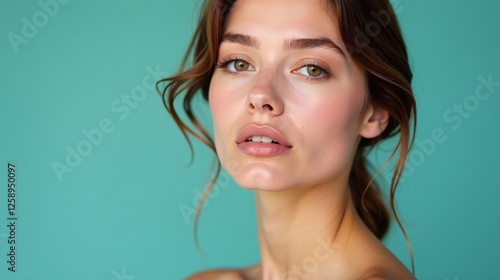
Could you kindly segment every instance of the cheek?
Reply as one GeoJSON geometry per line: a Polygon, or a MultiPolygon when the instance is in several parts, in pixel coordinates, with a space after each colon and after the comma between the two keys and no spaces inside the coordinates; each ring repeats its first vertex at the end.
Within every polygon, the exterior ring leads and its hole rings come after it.
{"type": "Polygon", "coordinates": [[[234,144],[230,142],[237,138],[232,139],[233,136],[229,133],[233,130],[234,123],[239,113],[240,115],[244,105],[238,96],[233,90],[234,85],[224,79],[220,79],[217,74],[214,74],[209,89],[209,106],[213,120],[214,138],[218,156],[222,161],[227,153],[226,150],[234,144]]]}
{"type": "Polygon", "coordinates": [[[332,137],[343,136],[354,134],[358,129],[359,118],[361,109],[362,99],[360,103],[356,98],[351,97],[347,98],[339,98],[331,102],[324,102],[320,107],[315,117],[318,118],[322,115],[322,124],[329,130],[324,130],[323,133],[325,132],[332,137]],[[336,132],[338,133],[328,133],[328,131],[336,132]]]}
{"type": "Polygon", "coordinates": [[[366,94],[363,81],[361,74],[359,77],[353,77],[349,80],[343,80],[330,99],[322,103],[321,108],[322,113],[325,117],[325,125],[330,127],[331,131],[337,133],[330,133],[330,137],[338,138],[338,136],[346,136],[347,140],[355,140],[359,135],[359,130],[360,120],[366,97],[366,94]]]}
{"type": "Polygon", "coordinates": [[[235,78],[221,72],[221,70],[216,70],[212,77],[209,89],[209,105],[214,122],[214,130],[224,130],[227,136],[232,124],[236,123],[236,119],[241,116],[243,111],[245,110],[245,105],[248,89],[249,91],[249,85],[250,77],[241,77],[235,78]]]}
{"type": "Polygon", "coordinates": [[[305,116],[302,120],[302,127],[307,130],[308,136],[319,141],[323,140],[328,141],[341,138],[354,138],[358,136],[360,114],[362,110],[365,98],[364,88],[346,83],[319,90],[310,98],[305,106],[295,108],[295,114],[305,116]]]}
{"type": "Polygon", "coordinates": [[[348,144],[354,141],[357,135],[358,111],[353,108],[356,104],[352,104],[349,100],[337,100],[333,102],[324,102],[315,108],[315,109],[307,120],[310,128],[305,135],[314,141],[310,142],[322,150],[328,150],[332,149],[337,150],[345,150],[348,148],[348,144]]]}
{"type": "Polygon", "coordinates": [[[330,96],[316,100],[315,105],[310,107],[301,113],[306,116],[302,121],[301,129],[303,130],[302,139],[307,146],[306,162],[311,163],[316,167],[317,172],[327,174],[335,174],[339,171],[344,170],[349,162],[355,151],[355,146],[359,133],[359,119],[364,101],[364,90],[354,89],[336,94],[330,92],[330,96]]]}
{"type": "Polygon", "coordinates": [[[216,145],[218,151],[221,145],[220,141],[225,140],[221,136],[223,135],[224,127],[228,125],[225,123],[224,112],[224,107],[226,107],[227,109],[227,104],[224,106],[224,101],[223,94],[224,88],[221,88],[218,83],[214,83],[212,79],[209,90],[209,106],[211,113],[213,121],[214,136],[216,145]]]}

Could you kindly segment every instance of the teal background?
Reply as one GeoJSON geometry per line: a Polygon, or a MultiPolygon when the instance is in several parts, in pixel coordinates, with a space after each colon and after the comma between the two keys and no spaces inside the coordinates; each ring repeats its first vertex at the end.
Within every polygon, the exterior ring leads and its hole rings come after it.
{"type": "MultiPolygon", "coordinates": [[[[119,280],[180,279],[204,268],[246,266],[258,262],[259,258],[252,193],[239,188],[223,174],[220,190],[210,198],[201,218],[199,234],[203,255],[197,253],[193,239],[193,215],[182,215],[180,209],[189,209],[197,199],[196,190],[202,190],[212,155],[201,144],[195,143],[196,158],[191,166],[188,146],[164,109],[158,94],[148,86],[154,79],[151,69],[159,69],[165,76],[175,72],[190,38],[199,5],[196,1],[93,1],[70,0],[65,4],[58,4],[58,11],[16,50],[7,37],[12,32],[21,36],[25,18],[31,22],[36,14],[43,22],[42,7],[37,1],[1,1],[0,12],[0,171],[0,279],[46,280],[87,279],[119,280]],[[15,273],[7,271],[7,165],[10,161],[17,167],[17,260],[15,273]],[[69,149],[75,149],[87,139],[83,132],[97,129],[103,120],[108,122],[108,131],[73,168],[59,179],[53,167],[54,162],[64,163],[69,149]],[[121,98],[132,98],[135,93],[141,100],[129,104],[121,98]]],[[[500,42],[499,21],[500,1],[402,0],[394,2],[407,42],[415,75],[414,87],[419,107],[418,142],[409,160],[411,166],[398,190],[398,206],[413,246],[416,265],[416,274],[419,279],[497,279],[500,274],[500,173],[499,124],[500,86],[495,86],[489,96],[475,104],[473,97],[482,77],[500,82],[500,42]],[[463,115],[447,111],[465,102],[470,110],[463,115]],[[429,141],[435,129],[441,129],[441,143],[429,141]]],[[[408,249],[399,230],[393,227],[385,243],[406,265],[410,264],[408,249]]],[[[390,145],[385,144],[371,156],[375,162],[382,162],[390,145]]],[[[205,105],[199,103],[205,122],[210,125],[209,113],[205,105]]]]}

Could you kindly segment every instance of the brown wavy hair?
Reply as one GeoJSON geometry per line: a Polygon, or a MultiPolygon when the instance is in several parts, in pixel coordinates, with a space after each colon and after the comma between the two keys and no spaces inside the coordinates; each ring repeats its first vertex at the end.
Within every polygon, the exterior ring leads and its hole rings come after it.
{"type": "MultiPolygon", "coordinates": [[[[395,203],[395,193],[404,169],[405,163],[415,136],[416,122],[416,104],[411,87],[412,73],[409,64],[406,46],[394,11],[388,0],[372,0],[368,1],[348,0],[324,0],[325,7],[337,23],[344,43],[353,60],[364,69],[368,91],[368,101],[375,106],[387,110],[390,116],[388,125],[382,134],[375,138],[361,140],[357,149],[349,178],[350,189],[357,212],[370,230],[381,240],[387,232],[391,221],[389,212],[382,199],[380,190],[375,178],[392,159],[396,157],[395,166],[390,184],[389,203],[390,209],[407,242],[411,257],[412,270],[414,270],[413,253],[405,230],[397,214],[395,203]],[[392,152],[382,168],[375,172],[374,176],[370,175],[366,155],[379,141],[397,136],[398,134],[399,138],[392,152]]],[[[178,74],[158,81],[157,87],[163,99],[164,104],[188,142],[193,159],[194,153],[189,135],[195,137],[216,153],[214,142],[207,130],[202,126],[195,115],[192,104],[195,96],[200,92],[208,102],[210,80],[217,64],[218,49],[223,35],[226,18],[236,0],[206,0],[202,8],[200,19],[178,74]],[[177,98],[182,98],[184,111],[192,126],[185,123],[174,104],[177,98]]],[[[212,167],[216,174],[207,189],[204,198],[197,209],[194,226],[195,238],[197,243],[197,226],[201,210],[220,173],[220,163],[217,159],[212,167]]]]}

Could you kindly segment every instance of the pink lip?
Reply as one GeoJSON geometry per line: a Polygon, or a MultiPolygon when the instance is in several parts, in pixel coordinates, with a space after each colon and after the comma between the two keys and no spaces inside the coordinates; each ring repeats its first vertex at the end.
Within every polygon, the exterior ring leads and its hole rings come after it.
{"type": "Polygon", "coordinates": [[[251,124],[244,127],[239,133],[236,140],[236,143],[240,151],[244,153],[252,156],[267,157],[277,156],[285,153],[290,150],[292,147],[283,134],[274,128],[270,126],[260,126],[253,124],[251,124]],[[264,136],[274,139],[272,140],[279,143],[269,143],[247,142],[248,137],[249,138],[253,136],[264,136]]]}

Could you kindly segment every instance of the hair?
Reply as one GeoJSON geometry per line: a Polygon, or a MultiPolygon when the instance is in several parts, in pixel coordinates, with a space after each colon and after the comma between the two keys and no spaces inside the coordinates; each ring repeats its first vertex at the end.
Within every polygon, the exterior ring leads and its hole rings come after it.
{"type": "MultiPolygon", "coordinates": [[[[412,73],[409,64],[406,46],[394,11],[389,0],[358,1],[354,0],[324,0],[332,16],[336,20],[343,40],[351,57],[365,72],[368,95],[367,99],[375,106],[387,110],[389,114],[388,126],[378,137],[370,139],[362,138],[357,148],[349,177],[350,190],[357,212],[365,224],[377,238],[382,239],[387,232],[390,224],[390,214],[383,201],[380,190],[375,178],[395,156],[396,160],[390,187],[389,200],[390,209],[407,242],[411,257],[412,270],[414,271],[413,253],[405,230],[397,214],[395,202],[395,193],[404,169],[405,163],[415,136],[416,122],[416,104],[411,87],[412,73]],[[370,175],[366,155],[379,141],[399,135],[398,141],[387,160],[374,176],[370,175]]],[[[157,87],[163,99],[164,104],[188,142],[193,160],[194,153],[189,135],[195,137],[216,153],[214,142],[210,135],[197,119],[193,110],[193,99],[200,92],[207,102],[210,82],[217,62],[219,45],[223,35],[226,18],[236,0],[206,0],[202,9],[200,19],[178,73],[158,81],[157,87]],[[194,128],[185,123],[174,105],[176,99],[182,95],[183,110],[194,128]],[[166,83],[165,87],[160,90],[160,85],[166,83]]],[[[220,163],[216,158],[214,167],[215,175],[205,193],[205,198],[197,208],[194,227],[196,243],[198,218],[207,196],[215,184],[220,173],[220,163]]]]}

